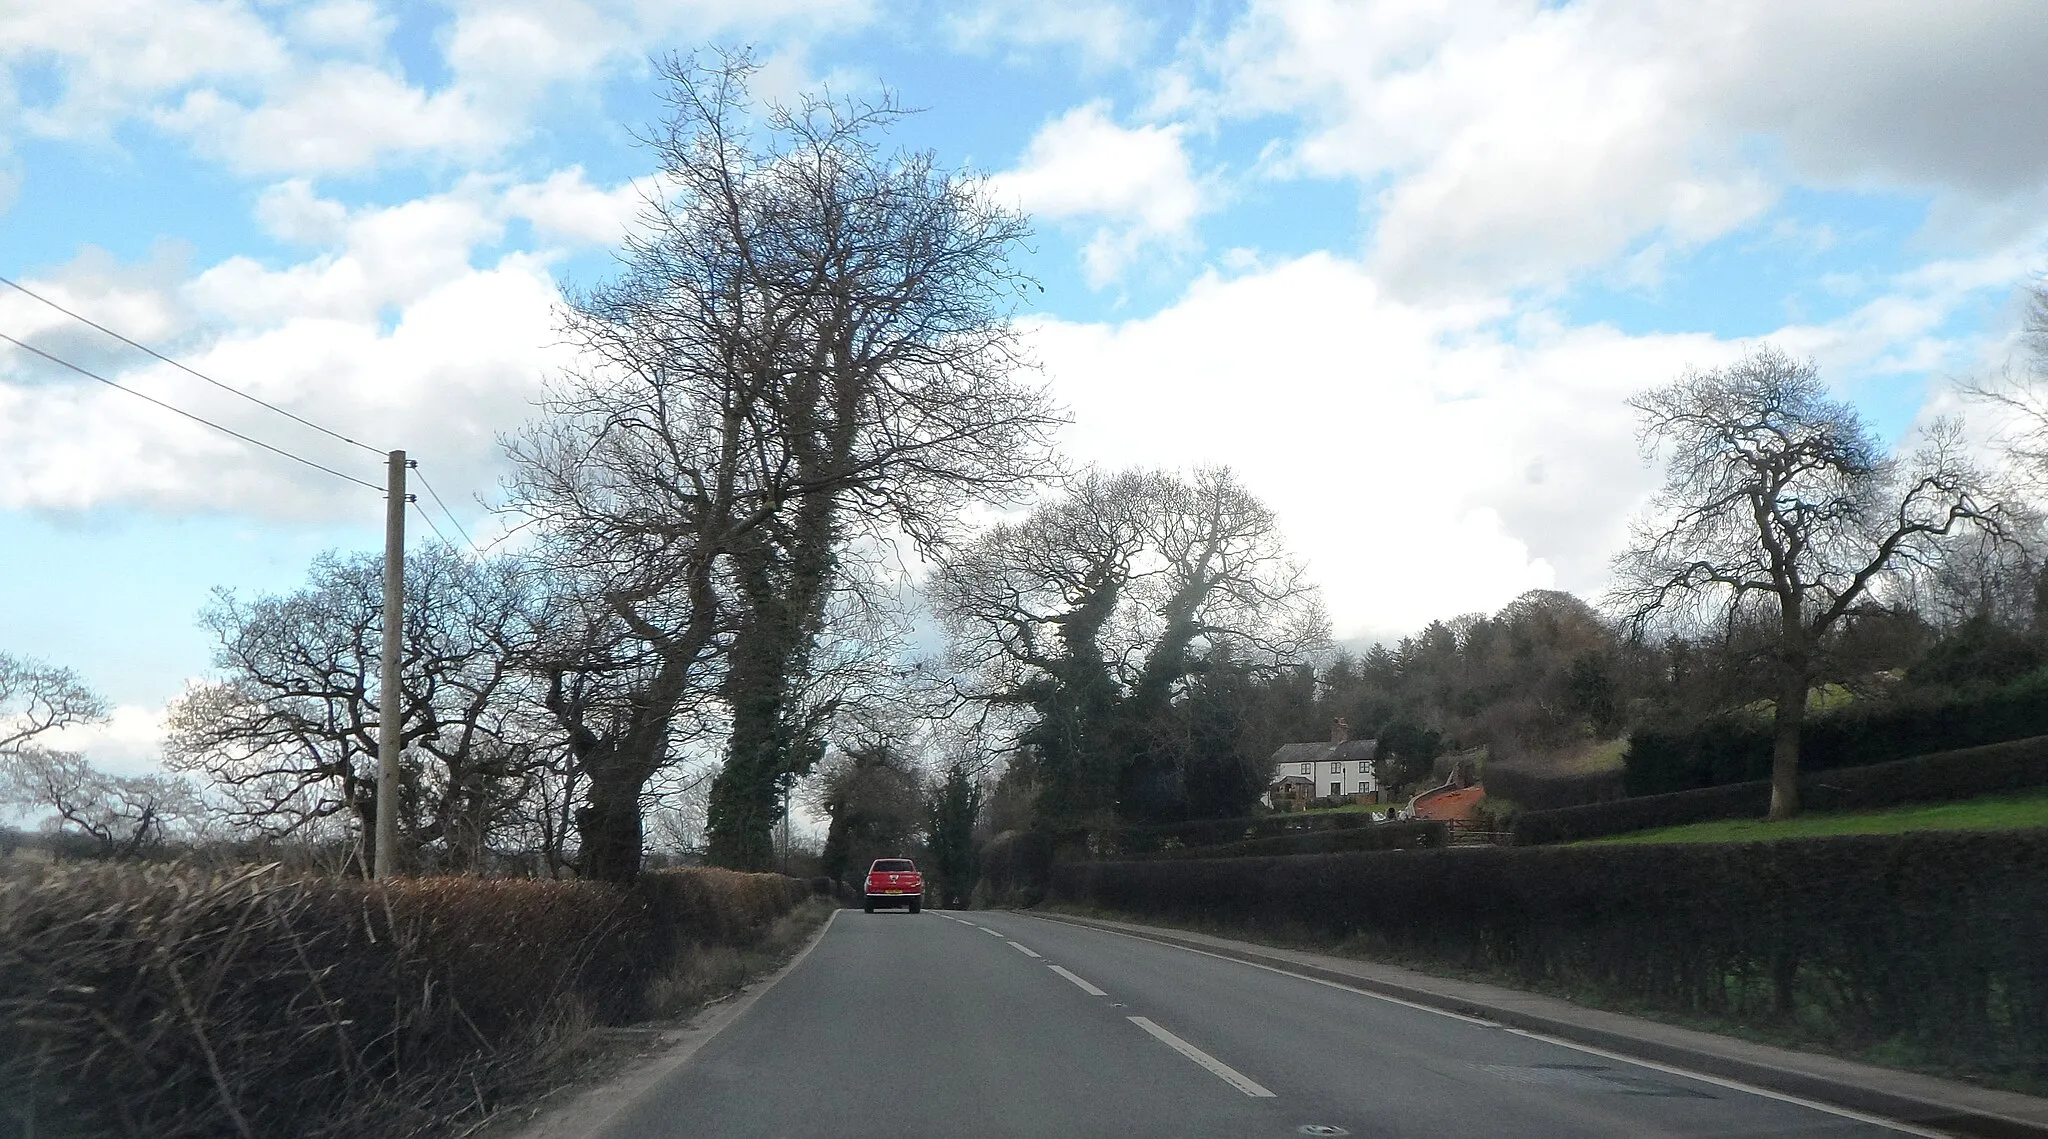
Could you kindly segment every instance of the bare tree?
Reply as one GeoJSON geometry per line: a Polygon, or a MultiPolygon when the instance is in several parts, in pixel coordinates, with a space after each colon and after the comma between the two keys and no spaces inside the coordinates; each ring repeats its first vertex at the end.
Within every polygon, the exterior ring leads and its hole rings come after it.
{"type": "Polygon", "coordinates": [[[631,659],[632,666],[584,676],[583,695],[555,701],[588,775],[589,803],[579,816],[587,874],[620,879],[638,867],[640,788],[677,754],[677,717],[705,719],[716,701],[727,716],[725,762],[713,786],[709,824],[712,859],[733,866],[767,866],[779,784],[822,754],[816,717],[791,699],[812,661],[849,536],[895,531],[928,548],[942,543],[965,500],[1000,498],[1044,471],[1053,417],[1040,387],[1015,381],[1021,365],[1007,307],[1021,280],[1005,260],[1026,234],[1022,219],[994,204],[980,180],[940,170],[929,154],[884,154],[880,138],[902,113],[891,100],[756,107],[747,91],[752,61],[732,56],[709,66],[672,58],[661,65],[670,115],[645,141],[659,158],[661,195],[649,200],[618,279],[575,300],[565,320],[583,370],[558,382],[547,406],[552,418],[514,443],[513,508],[542,525],[546,547],[606,608],[585,624],[623,629],[606,660],[631,659]]]}
{"type": "Polygon", "coordinates": [[[1692,626],[1710,621],[1729,628],[1747,619],[1769,621],[1775,699],[1771,819],[1797,814],[1799,745],[1809,688],[1822,667],[1826,635],[1844,618],[1881,600],[1905,567],[1925,564],[1938,540],[1962,527],[2003,533],[2008,508],[1985,499],[1979,477],[1965,462],[1953,427],[1937,425],[1921,449],[1906,460],[1889,459],[1850,405],[1830,399],[1813,366],[1763,346],[1726,369],[1688,372],[1675,382],[1634,397],[1646,459],[1665,455],[1665,481],[1616,563],[1609,603],[1638,629],[1654,618],[1692,626]]]}
{"type": "MultiPolygon", "coordinates": [[[[229,823],[277,838],[336,815],[350,817],[365,844],[374,835],[382,569],[379,556],[316,559],[306,588],[290,595],[243,600],[222,592],[201,618],[216,638],[215,663],[225,678],[187,691],[169,710],[166,748],[173,768],[202,774],[220,792],[229,823]]],[[[512,561],[468,562],[444,547],[409,554],[402,656],[403,827],[414,855],[427,848],[446,870],[475,868],[491,830],[525,793],[535,746],[534,703],[518,690],[533,623],[531,579],[512,561]]]]}
{"type": "Polygon", "coordinates": [[[72,670],[0,653],[0,757],[11,757],[41,736],[72,726],[103,722],[108,712],[104,700],[88,688],[72,670]]]}
{"type": "Polygon", "coordinates": [[[17,750],[13,761],[0,775],[0,801],[35,812],[48,812],[48,825],[55,830],[70,830],[92,839],[101,857],[130,858],[162,845],[168,839],[192,833],[201,820],[202,809],[198,792],[186,779],[157,775],[118,776],[95,769],[81,754],[33,747],[17,750]]]}
{"type": "Polygon", "coordinates": [[[962,695],[988,708],[1023,712],[1016,739],[1031,757],[1043,816],[1064,824],[1079,822],[1141,792],[1136,784],[1183,774],[1151,769],[1146,727],[1177,695],[1208,656],[1227,644],[1235,666],[1257,669],[1294,663],[1327,644],[1326,624],[1317,593],[1283,547],[1276,520],[1225,468],[1182,479],[1155,472],[1091,473],[1017,524],[993,527],[943,562],[927,592],[949,635],[949,664],[968,679],[962,695]]]}

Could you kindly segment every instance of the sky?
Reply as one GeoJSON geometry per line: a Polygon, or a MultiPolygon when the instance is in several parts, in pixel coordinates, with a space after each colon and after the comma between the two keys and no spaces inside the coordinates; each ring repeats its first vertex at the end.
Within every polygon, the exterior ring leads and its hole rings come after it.
{"type": "MultiPolygon", "coordinates": [[[[382,481],[380,450],[404,447],[447,506],[412,515],[414,537],[495,537],[502,436],[528,419],[545,378],[566,363],[552,314],[565,289],[605,280],[652,163],[633,133],[661,115],[650,58],[720,45],[753,47],[763,97],[890,92],[920,112],[896,126],[895,141],[978,173],[1035,219],[1024,267],[1042,283],[1017,319],[1070,423],[1066,453],[1104,466],[1229,464],[1275,511],[1347,640],[1381,640],[1542,587],[1593,595],[1658,474],[1638,453],[1627,395],[1769,342],[1805,358],[1891,442],[1957,407],[1953,384],[1996,374],[2014,358],[2022,289],[2048,262],[2048,10],[2036,0],[1243,0],[1236,2],[761,0],[0,0],[0,274],[210,376],[366,444],[362,449],[273,416],[0,286],[0,333],[369,484],[382,481]]],[[[150,765],[164,706],[209,669],[210,644],[195,618],[214,590],[285,592],[320,551],[380,548],[381,493],[237,441],[0,342],[0,650],[74,667],[117,707],[112,724],[64,740],[116,770],[150,765]]]]}

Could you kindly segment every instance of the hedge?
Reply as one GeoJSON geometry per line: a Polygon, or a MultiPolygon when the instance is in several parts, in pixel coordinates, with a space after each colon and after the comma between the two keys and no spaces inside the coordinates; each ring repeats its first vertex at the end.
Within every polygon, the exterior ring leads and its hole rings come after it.
{"type": "Polygon", "coordinates": [[[1355,851],[1434,848],[1446,845],[1449,828],[1445,822],[1433,820],[1414,820],[1376,824],[1366,827],[1314,830],[1209,846],[1166,849],[1127,857],[1139,859],[1201,859],[1331,853],[1343,851],[1355,851]]]}
{"type": "Polygon", "coordinates": [[[1527,811],[1559,809],[1564,807],[1618,800],[1624,796],[1624,773],[1619,769],[1586,773],[1555,775],[1529,771],[1507,763],[1491,763],[1485,772],[1483,781],[1490,799],[1506,800],[1527,811]]]}
{"type": "Polygon", "coordinates": [[[1100,832],[1096,837],[1097,844],[1107,850],[1129,854],[1140,854],[1178,847],[1212,846],[1260,838],[1319,831],[1359,829],[1374,825],[1366,812],[1316,813],[1289,812],[1149,826],[1119,826],[1100,832]]]}
{"type": "Polygon", "coordinates": [[[1906,1047],[1932,1063],[1999,1078],[2048,1079],[2048,875],[2048,831],[1995,834],[1922,834],[1805,839],[1751,844],[1469,849],[1338,854],[1217,861],[1062,862],[1052,869],[1053,898],[1138,917],[1302,933],[1378,955],[1480,972],[1514,983],[1770,1027],[1841,1050],[1906,1047]]]}
{"type": "MultiPolygon", "coordinates": [[[[1939,802],[2048,785],[2048,735],[2029,739],[1932,754],[1867,766],[1801,773],[1801,804],[1806,808],[1825,811],[1867,810],[1920,802],[1939,802]]],[[[1525,845],[1572,841],[1639,830],[1731,818],[1763,818],[1769,806],[1770,782],[1756,781],[1522,814],[1513,823],[1517,843],[1525,845]]]]}
{"type": "MultiPolygon", "coordinates": [[[[1889,701],[1860,701],[1808,719],[1801,736],[1801,763],[1803,770],[1822,771],[2048,734],[2048,672],[2043,670],[1999,689],[1943,698],[1923,697],[1889,701]]],[[[1772,728],[1768,717],[1736,714],[1686,726],[1645,726],[1632,733],[1624,759],[1626,788],[1630,795],[1648,795],[1769,778],[1772,750],[1772,728]]]]}
{"type": "Polygon", "coordinates": [[[517,1084],[538,1046],[578,1017],[612,1022],[638,1013],[651,985],[699,945],[744,943],[807,895],[808,887],[795,879],[707,870],[649,873],[627,890],[592,883],[426,878],[379,887],[355,881],[290,877],[270,868],[223,875],[172,866],[96,865],[31,868],[0,881],[0,1076],[0,1135],[267,1136],[406,1135],[517,1084]]]}

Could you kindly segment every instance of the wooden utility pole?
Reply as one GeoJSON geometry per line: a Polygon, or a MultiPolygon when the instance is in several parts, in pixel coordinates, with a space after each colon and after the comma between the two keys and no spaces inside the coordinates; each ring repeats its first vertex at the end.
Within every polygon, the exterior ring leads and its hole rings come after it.
{"type": "Polygon", "coordinates": [[[388,454],[384,595],[380,671],[380,703],[373,877],[381,881],[395,877],[399,870],[398,809],[403,716],[400,671],[403,634],[404,554],[407,465],[404,450],[393,450],[388,454]]]}

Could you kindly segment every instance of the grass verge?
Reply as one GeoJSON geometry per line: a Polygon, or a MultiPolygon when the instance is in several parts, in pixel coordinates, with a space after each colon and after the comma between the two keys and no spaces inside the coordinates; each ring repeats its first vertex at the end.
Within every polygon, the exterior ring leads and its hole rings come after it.
{"type": "MultiPolygon", "coordinates": [[[[2035,1096],[2048,1095],[2048,1083],[2022,1075],[1993,1075],[1955,1068],[1903,1041],[1886,1041],[1864,1048],[1845,1047],[1820,1032],[1758,1026],[1719,1017],[1688,1015],[1590,987],[1558,984],[1536,985],[1489,971],[1452,967],[1430,959],[1368,951],[1360,940],[1332,940],[1302,927],[1256,927],[1235,923],[1174,921],[1150,915],[1134,915],[1098,908],[1048,901],[1034,907],[1040,911],[1139,924],[1203,934],[1261,946],[1307,952],[1397,966],[1430,976],[1484,984],[1560,998],[1581,1006],[1738,1039],[2035,1096]]],[[[1797,1020],[1820,1028],[1818,1017],[1800,1016],[1797,1020]]]]}
{"type": "Polygon", "coordinates": [[[757,942],[743,947],[716,945],[699,948],[653,982],[649,995],[650,1018],[621,1027],[594,1027],[587,1019],[563,1026],[545,1056],[536,1058],[525,1094],[508,1098],[489,1114],[453,1119],[441,1134],[446,1139],[499,1139],[516,1134],[565,1097],[605,1082],[640,1061],[668,1048],[675,1031],[684,1028],[702,1009],[727,998],[785,965],[811,938],[840,904],[829,898],[813,896],[777,919],[757,942]]]}
{"type": "Polygon", "coordinates": [[[1921,831],[2013,830],[2048,827],[2048,790],[2018,794],[1992,795],[1954,802],[1908,805],[1879,811],[1804,815],[1778,822],[1749,819],[1720,820],[1653,829],[1586,840],[1579,845],[1666,843],[1727,843],[1828,836],[1893,834],[1921,831]]]}

